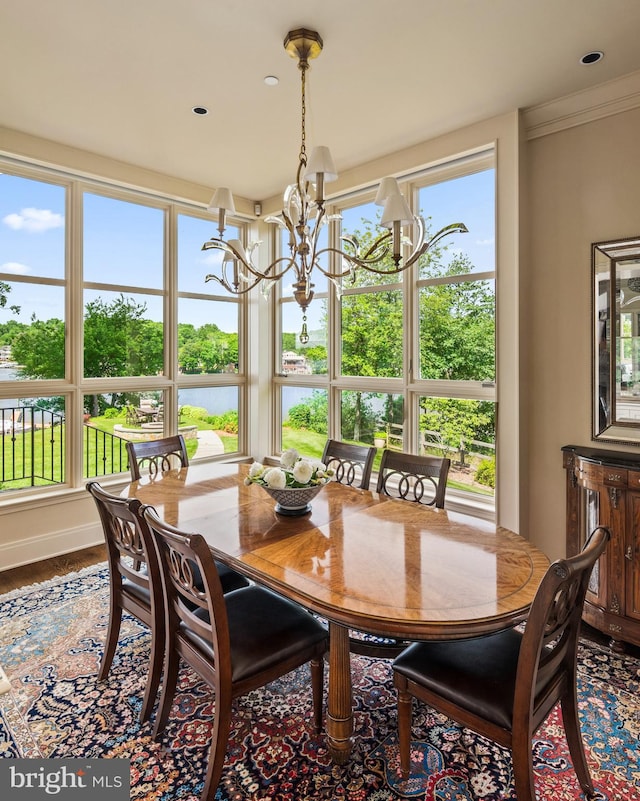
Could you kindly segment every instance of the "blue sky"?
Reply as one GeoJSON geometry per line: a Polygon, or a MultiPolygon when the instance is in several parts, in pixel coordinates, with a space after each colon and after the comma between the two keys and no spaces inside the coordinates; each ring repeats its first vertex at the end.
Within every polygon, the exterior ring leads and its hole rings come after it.
{"type": "MultiPolygon", "coordinates": [[[[163,256],[163,214],[161,210],[87,193],[84,202],[84,259],[85,281],[161,289],[163,256]]],[[[62,279],[64,275],[65,229],[65,189],[55,185],[0,173],[0,274],[6,274],[3,279],[11,284],[11,275],[62,279]]],[[[495,270],[494,215],[494,170],[488,170],[422,189],[420,195],[420,206],[432,233],[447,224],[461,221],[467,225],[470,233],[448,237],[451,253],[460,250],[468,254],[475,271],[495,270]]],[[[218,233],[214,223],[180,214],[178,232],[179,289],[184,292],[224,294],[222,288],[212,283],[205,284],[203,276],[219,267],[220,255],[217,251],[202,252],[202,243],[218,233]]],[[[12,317],[28,323],[34,314],[39,319],[64,318],[64,297],[62,288],[13,282],[6,309],[0,309],[0,322],[12,317]],[[10,309],[11,305],[22,306],[18,318],[10,309]]],[[[180,306],[181,321],[195,323],[214,322],[226,331],[237,330],[236,305],[185,301],[180,306]]],[[[160,319],[162,304],[157,296],[135,294],[136,301],[147,303],[149,318],[160,319]]],[[[284,330],[299,330],[301,314],[296,305],[286,304],[284,330]]],[[[363,206],[343,213],[343,225],[348,231],[360,227],[363,206]]],[[[320,303],[309,307],[309,328],[316,326],[321,311],[320,303]]],[[[105,291],[87,290],[85,301],[101,295],[108,299],[105,291]]],[[[236,228],[227,227],[226,239],[238,236],[236,228]]],[[[324,287],[318,278],[317,292],[324,287]]]]}

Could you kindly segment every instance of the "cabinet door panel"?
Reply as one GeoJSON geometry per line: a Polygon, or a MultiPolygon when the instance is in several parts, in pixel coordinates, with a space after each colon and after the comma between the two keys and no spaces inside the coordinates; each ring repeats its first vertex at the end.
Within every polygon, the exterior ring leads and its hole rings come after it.
{"type": "Polygon", "coordinates": [[[626,525],[626,502],[628,493],[615,487],[602,488],[600,495],[601,524],[609,527],[611,531],[611,539],[603,556],[600,560],[600,570],[604,572],[607,578],[606,605],[606,610],[614,615],[624,614],[625,593],[624,589],[625,573],[624,557],[623,559],[626,525]]]}
{"type": "Polygon", "coordinates": [[[626,616],[640,621],[640,492],[628,492],[629,517],[626,541],[624,545],[624,556],[626,576],[626,616]]]}
{"type": "MultiPolygon", "coordinates": [[[[584,523],[580,528],[577,552],[583,548],[588,534],[601,524],[606,525],[601,521],[600,500],[600,494],[597,490],[585,488],[581,494],[583,504],[582,513],[582,519],[584,523]]],[[[602,569],[599,560],[594,566],[590,578],[587,593],[587,597],[590,602],[606,610],[606,570],[602,569]]]]}

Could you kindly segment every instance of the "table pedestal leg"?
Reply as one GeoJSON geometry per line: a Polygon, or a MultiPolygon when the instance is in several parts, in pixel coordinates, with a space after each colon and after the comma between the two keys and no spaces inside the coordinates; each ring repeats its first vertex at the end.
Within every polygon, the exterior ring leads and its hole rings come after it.
{"type": "Polygon", "coordinates": [[[352,692],[350,662],[349,639],[348,628],[329,621],[330,646],[329,661],[329,678],[327,720],[326,724],[329,750],[333,761],[337,764],[345,764],[350,757],[353,729],[352,692]]]}

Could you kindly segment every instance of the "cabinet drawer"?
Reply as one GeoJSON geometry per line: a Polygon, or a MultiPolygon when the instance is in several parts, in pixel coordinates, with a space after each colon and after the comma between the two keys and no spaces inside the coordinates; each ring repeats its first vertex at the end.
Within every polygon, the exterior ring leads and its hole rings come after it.
{"type": "Polygon", "coordinates": [[[603,483],[602,471],[603,469],[601,465],[583,461],[579,461],[578,464],[577,474],[579,482],[586,485],[599,485],[603,483]]]}
{"type": "Polygon", "coordinates": [[[631,488],[636,489],[640,488],[640,471],[628,471],[628,486],[631,488]]]}
{"type": "Polygon", "coordinates": [[[629,475],[634,475],[636,482],[635,487],[640,487],[640,471],[629,471],[625,468],[603,465],[581,461],[578,468],[578,480],[583,486],[587,486],[592,488],[596,485],[600,485],[624,488],[627,487],[629,475]]]}
{"type": "Polygon", "coordinates": [[[602,468],[602,480],[604,485],[618,487],[626,487],[628,482],[628,472],[626,469],[622,469],[615,467],[609,467],[605,465],[602,468]]]}

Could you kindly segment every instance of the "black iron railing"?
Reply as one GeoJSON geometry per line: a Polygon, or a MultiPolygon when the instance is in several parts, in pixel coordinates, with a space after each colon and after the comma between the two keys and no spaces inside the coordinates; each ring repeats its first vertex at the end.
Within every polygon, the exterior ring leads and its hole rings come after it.
{"type": "Polygon", "coordinates": [[[88,478],[107,475],[129,470],[126,448],[126,440],[86,424],[83,427],[83,440],[84,454],[83,475],[88,478]]]}
{"type": "MultiPolygon", "coordinates": [[[[57,484],[65,482],[65,424],[63,415],[37,406],[0,407],[0,490],[57,484]]],[[[88,478],[128,471],[128,463],[125,440],[85,423],[83,427],[83,476],[88,478]]]]}

